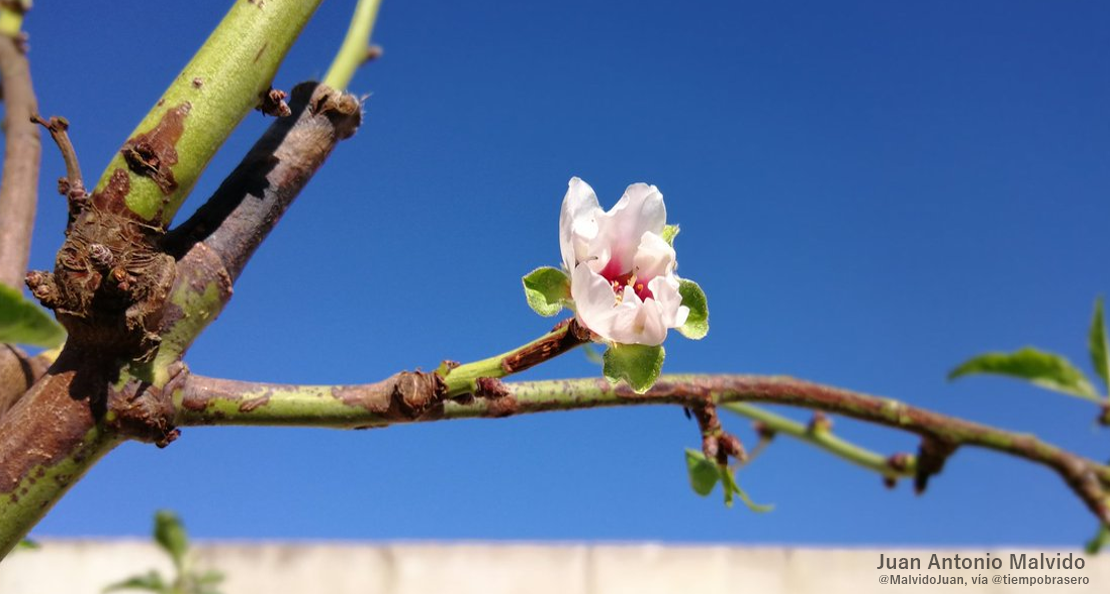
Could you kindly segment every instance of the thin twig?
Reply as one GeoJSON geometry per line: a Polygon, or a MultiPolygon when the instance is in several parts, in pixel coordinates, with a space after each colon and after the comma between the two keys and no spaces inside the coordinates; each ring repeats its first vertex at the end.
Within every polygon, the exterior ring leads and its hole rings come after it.
{"type": "Polygon", "coordinates": [[[52,116],[47,120],[36,114],[31,115],[31,121],[46,128],[61,152],[66,169],[65,181],[59,183],[60,192],[72,200],[76,200],[84,197],[86,193],[79,162],[73,145],[68,135],[69,121],[62,117],[52,116]]]}
{"type": "Polygon", "coordinates": [[[724,404],[722,408],[760,423],[761,438],[769,433],[787,435],[814,446],[848,462],[878,473],[886,478],[896,479],[915,475],[916,461],[912,455],[898,455],[887,457],[841,438],[827,430],[814,430],[813,423],[809,426],[750,404],[736,402],[724,404]]]}
{"type": "Polygon", "coordinates": [[[0,282],[14,288],[21,288],[26,274],[35,215],[41,151],[41,146],[38,128],[30,120],[31,115],[37,112],[37,104],[31,81],[29,62],[19,46],[19,40],[0,34],[0,75],[6,107],[3,125],[6,134],[5,153],[2,178],[0,182],[0,211],[2,218],[0,225],[0,282]]]}
{"type": "Polygon", "coordinates": [[[368,46],[369,41],[382,0],[359,0],[352,18],[345,38],[324,79],[324,84],[336,89],[345,89],[359,66],[379,57],[382,52],[380,47],[368,46]]]}

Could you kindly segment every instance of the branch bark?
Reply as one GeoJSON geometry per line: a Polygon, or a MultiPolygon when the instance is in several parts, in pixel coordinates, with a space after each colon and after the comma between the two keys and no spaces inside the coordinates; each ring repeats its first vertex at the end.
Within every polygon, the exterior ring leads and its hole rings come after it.
{"type": "Polygon", "coordinates": [[[6,136],[3,178],[0,182],[0,211],[3,215],[3,223],[0,227],[0,282],[14,288],[21,288],[27,268],[36,207],[41,150],[39,129],[30,119],[38,111],[31,80],[29,63],[17,39],[0,34],[0,80],[6,105],[3,125],[6,136]]]}
{"type": "Polygon", "coordinates": [[[190,218],[167,235],[166,244],[169,251],[180,256],[202,241],[222,260],[230,278],[237,279],[250,257],[280,219],[307,182],[328,157],[338,142],[353,135],[361,123],[360,103],[355,97],[315,83],[301,83],[292,90],[290,105],[292,115],[275,121],[236,168],[202,207],[190,218]]]}
{"type": "Polygon", "coordinates": [[[31,357],[13,345],[0,344],[0,419],[6,413],[45,372],[48,364],[42,357],[31,357]]]}
{"type": "MultiPolygon", "coordinates": [[[[1044,466],[1057,472],[1100,521],[1110,525],[1107,496],[1110,485],[1110,468],[1025,434],[1016,433],[951,417],[888,399],[786,377],[738,375],[701,376],[685,375],[664,376],[645,394],[637,394],[625,385],[613,386],[601,379],[586,379],[507,383],[496,397],[478,398],[468,401],[437,401],[431,384],[412,383],[403,373],[381,382],[359,386],[298,386],[222,380],[193,375],[187,376],[174,396],[178,425],[291,425],[344,428],[366,428],[387,426],[394,423],[505,416],[553,411],[634,405],[667,404],[691,407],[746,401],[788,405],[833,413],[921,435],[924,444],[941,442],[954,448],[967,446],[991,449],[1044,466]]],[[[918,471],[923,463],[924,452],[918,458],[918,471]]]]}
{"type": "Polygon", "coordinates": [[[202,243],[182,257],[183,270],[163,248],[164,229],[214,152],[269,85],[279,63],[320,1],[271,0],[261,3],[238,1],[109,165],[96,189],[79,206],[67,229],[67,239],[59,251],[54,272],[32,272],[26,278],[34,296],[54,310],[69,333],[66,346],[53,366],[0,421],[0,559],[94,462],[126,438],[165,444],[176,436],[166,394],[179,367],[179,357],[230,296],[231,282],[221,262],[202,243]]]}

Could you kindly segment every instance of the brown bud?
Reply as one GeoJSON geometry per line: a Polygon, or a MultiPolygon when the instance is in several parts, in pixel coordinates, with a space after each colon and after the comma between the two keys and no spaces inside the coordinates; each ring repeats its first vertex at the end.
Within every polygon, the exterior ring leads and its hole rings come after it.
{"type": "Polygon", "coordinates": [[[762,441],[769,441],[773,440],[776,434],[776,431],[760,421],[754,421],[752,425],[753,429],[762,441]]]}
{"type": "Polygon", "coordinates": [[[808,431],[812,433],[831,431],[833,424],[832,418],[820,411],[815,411],[811,420],[807,428],[808,431]]]}
{"type": "Polygon", "coordinates": [[[89,258],[92,263],[102,269],[106,269],[112,266],[114,261],[114,257],[110,249],[99,243],[90,243],[88,249],[89,258]]]}
{"type": "Polygon", "coordinates": [[[741,441],[735,436],[726,432],[721,435],[718,441],[723,451],[730,456],[741,462],[746,461],[747,457],[747,453],[741,441]]]}
{"type": "Polygon", "coordinates": [[[887,459],[887,463],[890,468],[898,472],[904,472],[908,469],[911,455],[903,452],[899,452],[892,455],[887,459]]]}

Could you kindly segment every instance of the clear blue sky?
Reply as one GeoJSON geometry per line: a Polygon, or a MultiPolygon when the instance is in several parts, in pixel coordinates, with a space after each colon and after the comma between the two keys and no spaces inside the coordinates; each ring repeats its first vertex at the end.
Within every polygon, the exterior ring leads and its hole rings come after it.
{"type": "MultiPolygon", "coordinates": [[[[1043,437],[1098,459],[1110,457],[1110,430],[1095,428],[1093,406],[1002,379],[973,378],[950,386],[945,372],[971,353],[1033,344],[1064,353],[1088,370],[1086,330],[1094,298],[1110,291],[1110,117],[1110,5],[1096,2],[820,2],[468,1],[385,0],[375,37],[386,56],[359,73],[351,89],[368,95],[365,126],[332,157],[247,269],[227,310],[187,356],[194,371],[213,376],[301,383],[349,383],[377,380],[399,370],[488,356],[543,333],[551,324],[526,308],[518,278],[536,266],[558,264],[557,217],[568,178],[581,175],[609,206],[632,181],[655,183],[665,195],[671,221],[683,225],[677,248],[682,275],[699,281],[709,295],[712,329],[704,341],[668,340],[666,371],[788,374],[873,393],[1043,437]]],[[[139,535],[147,532],[155,508],[176,508],[196,536],[209,538],[641,540],[814,544],[1077,545],[1093,533],[1095,522],[1050,471],[983,451],[960,451],[921,498],[904,485],[888,492],[877,477],[783,438],[739,478],[755,499],[778,507],[764,516],[695,496],[686,483],[682,449],[698,444],[697,428],[676,408],[625,408],[485,421],[438,423],[367,432],[288,429],[189,429],[167,450],[129,443],[108,456],[45,518],[36,535],[139,535]]],[[[64,115],[90,178],[99,171],[226,10],[223,1],[155,8],[148,1],[120,0],[110,4],[40,2],[29,17],[34,74],[43,113],[64,115]]],[[[353,3],[331,0],[320,10],[276,79],[280,89],[323,74],[344,32],[353,3]]],[[[47,145],[32,266],[50,268],[64,225],[63,201],[52,192],[62,161],[47,145]]],[[[186,210],[212,191],[270,120],[256,113],[249,116],[203,178],[186,210]]],[[[838,420],[837,431],[885,453],[917,447],[911,437],[838,420]]],[[[527,374],[531,379],[598,375],[599,370],[576,353],[527,374]]],[[[729,418],[727,425],[753,444],[747,421],[729,418]]]]}

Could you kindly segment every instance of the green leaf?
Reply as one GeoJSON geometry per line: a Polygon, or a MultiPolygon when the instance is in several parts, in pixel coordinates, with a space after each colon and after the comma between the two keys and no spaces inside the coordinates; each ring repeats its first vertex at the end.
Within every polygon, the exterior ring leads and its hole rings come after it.
{"type": "Polygon", "coordinates": [[[1110,542],[1110,529],[1105,525],[1100,525],[1098,533],[1089,541],[1085,545],[1085,552],[1090,555],[1095,555],[1110,542]]]}
{"type": "Polygon", "coordinates": [[[611,382],[615,383],[623,379],[627,381],[634,391],[638,393],[643,393],[650,389],[660,374],[665,354],[664,347],[633,344],[612,344],[605,353],[603,357],[603,374],[611,382]]]}
{"type": "Polygon", "coordinates": [[[688,474],[692,489],[699,495],[704,497],[710,494],[720,478],[720,474],[716,463],[707,459],[701,451],[687,448],[685,451],[688,474]]]}
{"type": "Polygon", "coordinates": [[[105,587],[101,592],[110,592],[120,590],[133,589],[144,590],[164,594],[168,594],[171,590],[169,585],[165,582],[160,574],[155,571],[150,571],[149,573],[132,577],[105,587]]]}
{"type": "Polygon", "coordinates": [[[16,550],[36,550],[41,549],[41,545],[37,542],[30,539],[23,539],[16,544],[16,550]]]}
{"type": "Polygon", "coordinates": [[[665,225],[661,235],[662,238],[673,248],[675,238],[676,238],[680,231],[679,225],[665,225]]]}
{"type": "Polygon", "coordinates": [[[19,343],[52,348],[62,344],[66,335],[64,329],[43,309],[23,296],[21,292],[6,285],[0,284],[0,343],[19,343]]]}
{"type": "Polygon", "coordinates": [[[541,267],[534,270],[522,278],[523,285],[528,305],[539,314],[546,317],[554,316],[562,309],[570,298],[570,282],[565,272],[559,269],[551,267],[541,267]]]}
{"type": "Polygon", "coordinates": [[[733,472],[727,467],[719,467],[720,476],[724,490],[725,502],[726,506],[731,507],[733,502],[732,495],[736,494],[749,510],[758,513],[765,513],[773,510],[774,505],[763,505],[754,503],[747,493],[739,487],[735,479],[733,472]]]}
{"type": "Polygon", "coordinates": [[[1026,347],[1012,353],[988,353],[971,358],[953,370],[948,375],[948,379],[953,380],[966,375],[985,373],[1002,375],[1026,380],[1041,387],[1086,399],[1101,402],[1094,389],[1081,371],[1076,368],[1065,358],[1059,355],[1041,351],[1031,347],[1026,347]]]}
{"type": "Polygon", "coordinates": [[[688,307],[690,312],[684,325],[677,330],[686,337],[692,339],[702,339],[707,333],[709,328],[707,300],[705,294],[698,284],[687,279],[680,279],[679,293],[682,299],[682,305],[688,307]]]}
{"type": "Polygon", "coordinates": [[[1089,334],[1089,349],[1095,371],[1103,381],[1104,385],[1110,392],[1110,346],[1108,342],[1104,315],[1103,298],[1099,297],[1096,301],[1089,334]]]}
{"type": "Polygon", "coordinates": [[[166,510],[159,510],[156,514],[155,519],[154,538],[158,545],[168,553],[178,569],[183,567],[188,548],[188,539],[186,531],[179,517],[174,512],[166,510]]]}

